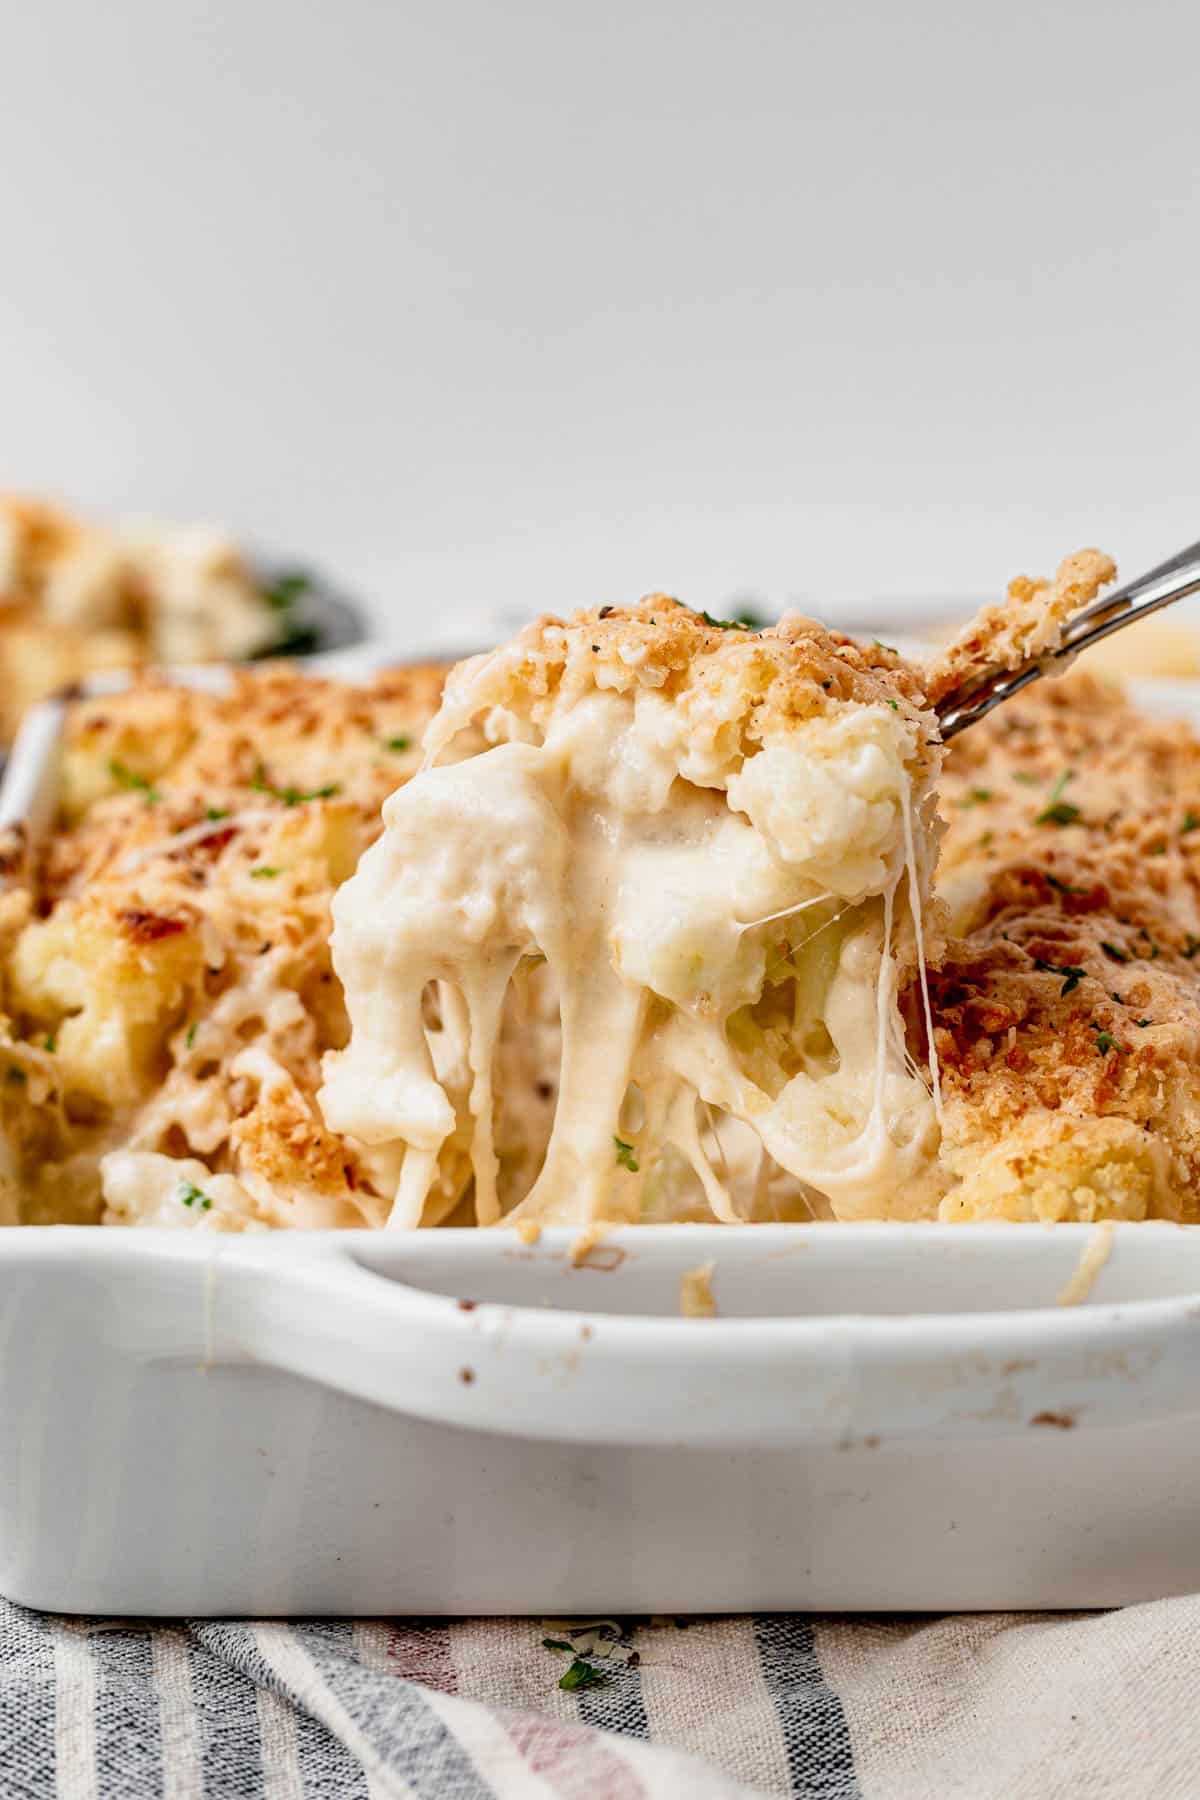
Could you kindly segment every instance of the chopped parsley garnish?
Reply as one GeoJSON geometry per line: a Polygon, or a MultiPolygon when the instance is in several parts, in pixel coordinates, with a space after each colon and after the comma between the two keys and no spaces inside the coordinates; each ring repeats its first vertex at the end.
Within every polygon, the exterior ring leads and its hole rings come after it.
{"type": "Polygon", "coordinates": [[[252,879],[268,879],[276,877],[281,871],[276,867],[263,865],[250,869],[249,874],[252,879]]]}
{"type": "Polygon", "coordinates": [[[115,758],[110,758],[108,764],[109,773],[120,786],[143,793],[148,805],[157,804],[162,797],[146,777],[131,769],[123,762],[115,758]]]}
{"type": "Polygon", "coordinates": [[[1035,957],[1034,965],[1037,970],[1063,976],[1064,978],[1061,995],[1065,996],[1072,992],[1087,974],[1086,968],[1069,965],[1060,965],[1035,957]]]}
{"type": "Polygon", "coordinates": [[[990,829],[982,833],[978,841],[981,848],[987,848],[994,841],[994,834],[990,829]]]}
{"type": "Polygon", "coordinates": [[[188,1029],[185,1040],[185,1048],[190,1051],[194,1046],[197,1030],[197,1022],[193,1021],[188,1029]]]}
{"type": "Polygon", "coordinates": [[[1156,960],[1159,955],[1159,948],[1157,944],[1146,929],[1143,927],[1139,929],[1138,936],[1144,939],[1149,946],[1149,954],[1147,960],[1156,960]]]}
{"type": "Polygon", "coordinates": [[[56,1034],[50,1032],[45,1039],[44,1047],[47,1053],[53,1054],[56,1052],[57,1044],[56,1034]]]}
{"type": "Polygon", "coordinates": [[[704,609],[700,615],[710,627],[722,630],[746,631],[751,628],[744,617],[736,617],[726,620],[715,618],[704,609]]]}
{"type": "Polygon", "coordinates": [[[291,807],[314,800],[333,797],[341,792],[341,784],[334,782],[312,790],[305,791],[289,785],[279,789],[268,781],[264,764],[259,761],[251,786],[256,791],[266,793],[291,807]]]}
{"type": "Polygon", "coordinates": [[[1148,1018],[1143,1018],[1136,1021],[1138,1028],[1146,1028],[1152,1023],[1148,1018]]]}
{"type": "Polygon", "coordinates": [[[1167,845],[1165,840],[1150,847],[1148,854],[1156,856],[1165,855],[1167,852],[1167,845]]]}
{"type": "Polygon", "coordinates": [[[993,797],[993,790],[983,787],[975,787],[970,789],[962,802],[963,807],[988,803],[993,797]]]}
{"type": "Polygon", "coordinates": [[[400,734],[386,740],[385,746],[389,751],[400,753],[408,750],[411,746],[411,736],[400,734]]]}
{"type": "Polygon", "coordinates": [[[1047,870],[1043,872],[1047,882],[1053,889],[1064,894],[1077,896],[1086,894],[1088,889],[1074,886],[1056,877],[1051,871],[1047,870]]]}
{"type": "Polygon", "coordinates": [[[767,622],[766,618],[752,606],[747,605],[740,608],[732,615],[734,624],[752,632],[762,630],[767,622]]]}
{"type": "Polygon", "coordinates": [[[616,1148],[616,1160],[618,1165],[630,1172],[635,1173],[639,1171],[640,1166],[635,1154],[635,1146],[631,1143],[625,1141],[614,1135],[613,1141],[616,1148]]]}
{"type": "Polygon", "coordinates": [[[291,607],[299,598],[311,590],[314,584],[311,575],[301,570],[294,570],[281,573],[271,584],[260,590],[263,601],[275,610],[284,611],[291,607]]]}
{"type": "Polygon", "coordinates": [[[1185,835],[1200,828],[1200,817],[1189,810],[1185,812],[1179,835],[1185,835]]]}
{"type": "Polygon", "coordinates": [[[1124,1049],[1107,1029],[1101,1027],[1097,1021],[1090,1021],[1091,1027],[1096,1033],[1095,1046],[1099,1054],[1106,1056],[1114,1049],[1118,1054],[1123,1053],[1124,1049]]]}
{"type": "Polygon", "coordinates": [[[606,1685],[608,1677],[583,1657],[576,1656],[572,1663],[558,1683],[559,1688],[566,1691],[582,1691],[606,1685]]]}
{"type": "Polygon", "coordinates": [[[893,698],[887,698],[886,703],[894,710],[899,710],[899,706],[898,701],[893,698]]]}
{"type": "Polygon", "coordinates": [[[1072,803],[1064,800],[1061,797],[1067,785],[1074,777],[1074,771],[1067,770],[1056,782],[1051,791],[1047,805],[1035,818],[1035,824],[1054,824],[1062,826],[1074,823],[1080,816],[1080,808],[1072,803]]]}
{"type": "Polygon", "coordinates": [[[204,819],[208,822],[216,822],[226,819],[231,816],[229,809],[209,807],[206,811],[204,819]]]}
{"type": "Polygon", "coordinates": [[[204,1191],[188,1180],[184,1179],[178,1183],[176,1191],[177,1197],[182,1204],[190,1208],[197,1204],[200,1210],[210,1210],[212,1206],[212,1200],[204,1191]]]}
{"type": "MultiPolygon", "coordinates": [[[[1122,948],[1108,941],[1102,941],[1100,947],[1107,956],[1118,963],[1126,963],[1130,960],[1129,953],[1122,948]]],[[[1200,948],[1200,940],[1196,941],[1200,948]]]]}
{"type": "Polygon", "coordinates": [[[893,646],[887,644],[877,638],[874,641],[875,646],[894,655],[899,655],[898,650],[893,646]]]}

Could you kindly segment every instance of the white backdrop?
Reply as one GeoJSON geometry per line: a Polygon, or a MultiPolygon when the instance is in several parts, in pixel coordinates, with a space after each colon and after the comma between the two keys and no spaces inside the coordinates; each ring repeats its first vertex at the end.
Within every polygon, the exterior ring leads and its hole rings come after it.
{"type": "Polygon", "coordinates": [[[1196,232],[1198,14],[1188,5],[822,4],[700,10],[692,3],[533,7],[300,0],[8,0],[0,36],[0,482],[55,491],[90,508],[225,518],[287,554],[323,561],[365,594],[388,632],[420,643],[457,611],[613,601],[657,585],[714,609],[735,592],[859,612],[865,597],[976,597],[1086,541],[1114,550],[1127,572],[1200,534],[1200,236],[1196,232]]]}

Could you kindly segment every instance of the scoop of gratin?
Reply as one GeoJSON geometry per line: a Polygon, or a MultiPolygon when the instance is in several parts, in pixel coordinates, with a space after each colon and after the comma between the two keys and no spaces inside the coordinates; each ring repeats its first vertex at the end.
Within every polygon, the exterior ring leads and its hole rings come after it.
{"type": "Polygon", "coordinates": [[[478,1221],[795,1216],[810,1210],[851,1218],[906,1206],[927,1211],[937,1142],[936,1089],[911,1063],[897,997],[903,978],[925,965],[920,935],[933,864],[936,733],[915,671],[882,645],[867,649],[795,615],[752,635],[654,595],[633,607],[538,620],[508,646],[460,666],[429,732],[424,770],[385,804],[385,832],[335,899],[333,953],[352,1024],[349,1047],[326,1058],[322,1105],[331,1128],[396,1154],[395,1225],[427,1223],[471,1184],[478,1221]],[[496,1068],[502,1021],[528,1000],[530,970],[544,1012],[548,983],[562,1021],[557,1101],[541,1168],[523,1194],[498,1178],[496,1068]]]}

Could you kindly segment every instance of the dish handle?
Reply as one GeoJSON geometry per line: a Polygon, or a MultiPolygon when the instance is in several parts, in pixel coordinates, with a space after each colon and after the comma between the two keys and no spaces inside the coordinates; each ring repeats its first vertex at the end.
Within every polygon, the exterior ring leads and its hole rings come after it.
{"type": "Polygon", "coordinates": [[[371,1403],[448,1426],[532,1439],[618,1446],[721,1448],[875,1447],[888,1440],[1062,1434],[1200,1413],[1200,1302],[1193,1296],[1064,1309],[919,1315],[704,1319],[584,1312],[456,1298],[373,1269],[341,1238],[280,1248],[277,1241],[213,1259],[211,1318],[212,1360],[259,1362],[371,1403]]]}

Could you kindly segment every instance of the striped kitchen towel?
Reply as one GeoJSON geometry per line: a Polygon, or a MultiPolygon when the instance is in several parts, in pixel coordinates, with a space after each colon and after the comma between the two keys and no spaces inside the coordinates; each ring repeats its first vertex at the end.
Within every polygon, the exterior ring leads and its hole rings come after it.
{"type": "Polygon", "coordinates": [[[786,1616],[682,1621],[164,1622],[64,1619],[0,1604],[0,1796],[5,1800],[393,1800],[731,1800],[774,1795],[836,1800],[1075,1800],[1075,1796],[1191,1800],[1200,1790],[1200,1726],[1193,1696],[1200,1599],[1178,1599],[1104,1615],[988,1615],[937,1620],[833,1621],[786,1616]]]}

